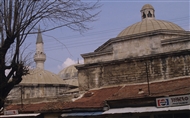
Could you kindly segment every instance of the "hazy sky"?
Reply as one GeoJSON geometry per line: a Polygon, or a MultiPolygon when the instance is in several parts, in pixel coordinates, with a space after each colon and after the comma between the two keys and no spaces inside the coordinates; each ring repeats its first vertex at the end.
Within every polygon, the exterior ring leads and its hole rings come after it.
{"type": "MultiPolygon", "coordinates": [[[[67,28],[63,28],[48,32],[42,34],[44,43],[44,50],[47,56],[45,64],[45,69],[52,72],[57,73],[62,69],[67,66],[71,64],[77,63],[77,58],[82,62],[83,58],[79,55],[82,54],[92,52],[101,45],[108,40],[117,36],[122,30],[131,25],[137,22],[141,21],[141,16],[140,11],[144,4],[150,4],[154,7],[155,11],[155,15],[156,19],[169,21],[174,23],[180,26],[186,30],[190,30],[190,0],[131,0],[101,0],[102,7],[100,8],[101,12],[98,17],[98,20],[92,23],[88,23],[91,28],[92,29],[82,34],[73,31],[67,28]]],[[[31,44],[28,49],[28,51],[33,51],[32,59],[35,52],[35,44],[37,35],[28,36],[28,40],[24,43],[31,44]]],[[[85,0],[85,2],[93,2],[93,0],[85,0]]],[[[33,63],[32,67],[35,67],[35,63],[33,63]]]]}

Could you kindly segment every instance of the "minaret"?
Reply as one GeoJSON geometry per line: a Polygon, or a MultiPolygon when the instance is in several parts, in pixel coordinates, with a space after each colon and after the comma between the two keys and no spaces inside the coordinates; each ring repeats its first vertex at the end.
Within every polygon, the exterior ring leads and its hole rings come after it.
{"type": "Polygon", "coordinates": [[[36,63],[36,68],[44,69],[44,63],[46,59],[46,56],[43,49],[43,42],[42,35],[40,29],[40,28],[39,26],[38,32],[36,44],[36,52],[34,56],[34,60],[36,63]]]}

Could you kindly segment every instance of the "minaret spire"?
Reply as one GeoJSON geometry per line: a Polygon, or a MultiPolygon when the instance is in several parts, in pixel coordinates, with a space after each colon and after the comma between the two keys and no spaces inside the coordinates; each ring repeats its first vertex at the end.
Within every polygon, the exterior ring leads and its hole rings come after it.
{"type": "Polygon", "coordinates": [[[46,59],[46,56],[43,49],[43,42],[42,35],[40,29],[40,25],[39,27],[37,36],[36,45],[36,52],[34,56],[34,60],[36,63],[36,67],[42,69],[44,69],[44,63],[46,59]]]}
{"type": "Polygon", "coordinates": [[[40,25],[39,27],[37,37],[36,45],[38,43],[43,43],[42,34],[41,35],[40,25]]]}

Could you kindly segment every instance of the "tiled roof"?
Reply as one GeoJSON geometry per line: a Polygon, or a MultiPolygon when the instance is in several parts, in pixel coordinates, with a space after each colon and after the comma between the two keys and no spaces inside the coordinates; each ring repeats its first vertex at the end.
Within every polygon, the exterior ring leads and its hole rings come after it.
{"type": "MultiPolygon", "coordinates": [[[[11,105],[6,107],[7,110],[14,110],[16,109],[23,112],[31,112],[56,111],[74,109],[91,109],[89,108],[95,109],[102,108],[105,104],[104,102],[107,100],[114,100],[129,99],[133,99],[144,98],[148,96],[148,85],[146,84],[136,84],[134,85],[127,85],[112,87],[103,88],[94,90],[91,90],[86,93],[79,99],[73,102],[50,102],[46,103],[30,104],[23,105],[23,107],[21,110],[21,105],[11,105]],[[141,94],[139,94],[139,89],[141,89],[141,94]]],[[[176,95],[189,94],[190,92],[190,78],[180,78],[182,79],[178,79],[167,81],[158,82],[150,83],[150,96],[148,97],[158,97],[172,95],[176,95]]]]}
{"type": "Polygon", "coordinates": [[[103,107],[104,103],[105,100],[113,96],[113,94],[117,92],[121,87],[122,86],[120,86],[116,87],[104,88],[96,90],[92,90],[88,92],[85,94],[84,95],[81,99],[79,99],[76,101],[74,102],[79,102],[83,104],[85,108],[87,106],[99,107],[103,107]]]}
{"type": "Polygon", "coordinates": [[[93,90],[89,91],[83,95],[83,97],[73,102],[49,102],[45,103],[31,104],[24,104],[22,108],[21,105],[10,105],[5,108],[8,110],[14,110],[16,109],[20,111],[21,112],[35,112],[52,111],[68,110],[71,109],[82,109],[97,108],[102,108],[104,105],[104,101],[110,97],[115,93],[121,88],[121,86],[119,87],[103,88],[104,89],[93,90]]]}
{"type": "Polygon", "coordinates": [[[75,108],[75,105],[78,105],[73,103],[75,102],[45,102],[47,103],[43,103],[29,104],[20,105],[22,104],[17,105],[19,104],[15,105],[10,105],[6,107],[6,110],[18,110],[20,112],[25,112],[29,113],[36,112],[43,112],[54,111],[58,111],[66,109],[75,108]]]}
{"type": "Polygon", "coordinates": [[[150,96],[148,90],[148,85],[147,83],[143,84],[130,85],[126,85],[116,93],[110,98],[107,100],[111,100],[128,99],[133,99],[147,97],[152,97],[169,96],[176,95],[189,94],[190,92],[190,77],[186,78],[176,79],[168,81],[163,81],[151,83],[149,84],[150,96]],[[141,92],[139,91],[141,88],[141,92]],[[142,94],[139,94],[140,93],[142,94]]]}

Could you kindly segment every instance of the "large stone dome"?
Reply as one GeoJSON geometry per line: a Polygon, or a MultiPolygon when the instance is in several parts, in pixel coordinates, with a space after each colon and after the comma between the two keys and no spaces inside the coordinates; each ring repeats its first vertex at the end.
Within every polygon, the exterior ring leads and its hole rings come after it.
{"type": "Polygon", "coordinates": [[[146,19],[148,20],[144,20],[140,22],[134,24],[128,27],[119,33],[118,37],[123,36],[135,34],[146,32],[151,31],[163,29],[164,30],[180,30],[184,31],[181,27],[171,22],[161,20],[151,19],[146,19]]]}
{"type": "Polygon", "coordinates": [[[134,24],[128,27],[119,33],[117,37],[125,36],[135,34],[147,32],[151,31],[160,30],[168,30],[172,31],[170,30],[184,31],[184,29],[183,29],[179,26],[171,22],[166,21],[162,20],[156,20],[155,18],[155,14],[153,6],[149,4],[147,4],[142,7],[141,12],[142,21],[134,24]]]}
{"type": "Polygon", "coordinates": [[[47,71],[43,69],[37,68],[35,69],[29,70],[29,74],[28,74],[24,76],[23,75],[23,79],[20,84],[21,85],[25,84],[38,85],[51,85],[49,84],[53,85],[51,84],[56,85],[63,85],[67,83],[65,82],[57,75],[48,71],[47,71]]]}

